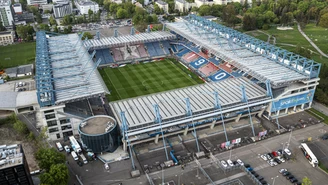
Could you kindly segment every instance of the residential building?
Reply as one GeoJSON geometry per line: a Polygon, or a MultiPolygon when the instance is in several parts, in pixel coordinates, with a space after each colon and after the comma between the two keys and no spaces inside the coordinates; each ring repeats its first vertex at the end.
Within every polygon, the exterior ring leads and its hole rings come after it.
{"type": "Polygon", "coordinates": [[[22,14],[23,10],[22,9],[22,5],[20,3],[16,3],[14,4],[13,5],[13,9],[15,14],[22,14]]]}
{"type": "Polygon", "coordinates": [[[195,3],[190,3],[185,0],[175,0],[175,9],[179,10],[179,12],[183,12],[187,11],[193,7],[193,6],[197,6],[196,5],[195,3]]]}
{"type": "Polygon", "coordinates": [[[163,1],[160,0],[155,2],[159,7],[159,8],[163,9],[165,13],[168,13],[168,3],[167,3],[163,1]]]}
{"type": "Polygon", "coordinates": [[[41,5],[48,4],[48,1],[46,0],[27,0],[27,4],[30,5],[41,5]]]}
{"type": "Polygon", "coordinates": [[[0,47],[1,45],[5,45],[12,44],[14,41],[15,35],[14,31],[3,31],[5,32],[0,32],[0,47]]]}
{"type": "Polygon", "coordinates": [[[80,14],[88,14],[89,9],[93,11],[95,13],[99,11],[99,6],[96,2],[85,0],[87,1],[79,0],[81,1],[78,0],[74,1],[75,5],[80,12],[80,14]]]}
{"type": "Polygon", "coordinates": [[[72,14],[72,7],[70,2],[66,1],[67,2],[60,2],[56,4],[55,3],[53,7],[53,11],[55,18],[57,18],[64,17],[65,15],[72,14]]]}
{"type": "Polygon", "coordinates": [[[8,27],[8,26],[12,26],[13,24],[14,19],[13,18],[13,12],[11,4],[11,0],[0,0],[0,20],[3,24],[3,26],[8,27]]]}
{"type": "Polygon", "coordinates": [[[33,182],[30,173],[29,169],[23,149],[21,145],[13,144],[15,145],[1,145],[0,148],[0,154],[1,158],[0,163],[0,184],[5,185],[15,185],[19,184],[22,185],[33,185],[33,182]]]}

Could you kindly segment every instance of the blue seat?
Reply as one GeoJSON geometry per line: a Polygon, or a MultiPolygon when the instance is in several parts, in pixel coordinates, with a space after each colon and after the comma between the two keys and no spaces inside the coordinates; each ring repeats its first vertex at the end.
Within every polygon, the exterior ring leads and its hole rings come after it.
{"type": "Polygon", "coordinates": [[[159,57],[160,56],[165,55],[164,51],[159,44],[161,43],[157,42],[154,42],[152,43],[154,47],[154,48],[156,51],[159,57]]]}
{"type": "Polygon", "coordinates": [[[147,48],[147,50],[149,54],[151,57],[155,57],[159,55],[158,54],[155,49],[153,44],[151,43],[145,43],[145,45],[147,48]]]}

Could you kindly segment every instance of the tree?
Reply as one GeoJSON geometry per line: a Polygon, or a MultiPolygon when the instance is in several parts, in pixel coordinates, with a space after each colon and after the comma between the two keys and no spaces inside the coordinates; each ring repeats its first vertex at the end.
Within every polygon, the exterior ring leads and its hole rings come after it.
{"type": "Polygon", "coordinates": [[[18,35],[22,40],[26,41],[30,40],[30,36],[29,39],[27,39],[29,35],[31,36],[34,32],[34,31],[33,27],[29,25],[25,26],[21,25],[18,25],[16,29],[16,31],[18,35]]]}
{"type": "Polygon", "coordinates": [[[128,17],[128,13],[127,10],[126,10],[122,8],[121,8],[117,11],[116,16],[118,19],[123,19],[128,17]]]}
{"type": "Polygon", "coordinates": [[[50,26],[49,28],[48,24],[40,24],[39,26],[40,30],[50,31],[50,26]]]}
{"type": "Polygon", "coordinates": [[[152,15],[153,23],[158,23],[158,19],[157,15],[154,14],[152,15]]]}
{"type": "Polygon", "coordinates": [[[70,24],[68,27],[68,32],[71,33],[72,31],[72,26],[70,24]]]}
{"type": "Polygon", "coordinates": [[[38,12],[35,14],[36,18],[36,22],[40,24],[41,22],[42,24],[42,17],[40,13],[38,12]]]}
{"type": "Polygon", "coordinates": [[[319,24],[320,26],[328,28],[328,13],[326,13],[321,16],[319,24]]]}
{"type": "Polygon", "coordinates": [[[58,28],[59,27],[55,26],[53,31],[57,33],[59,32],[58,28]]]}
{"type": "Polygon", "coordinates": [[[54,17],[52,16],[50,16],[49,21],[49,22],[51,26],[56,25],[57,25],[57,23],[54,17]]]}
{"type": "Polygon", "coordinates": [[[209,15],[210,13],[211,7],[208,5],[201,5],[198,10],[199,15],[202,16],[209,15]]]}
{"type": "Polygon", "coordinates": [[[69,15],[65,15],[62,20],[62,24],[64,25],[68,25],[71,24],[71,16],[69,15]]]}
{"type": "Polygon", "coordinates": [[[65,155],[61,153],[60,153],[54,148],[47,148],[43,147],[39,149],[36,154],[36,158],[38,161],[39,165],[41,169],[44,169],[49,172],[50,169],[52,165],[62,163],[66,162],[65,161],[65,155]]]}
{"type": "Polygon", "coordinates": [[[158,15],[161,14],[161,10],[158,5],[159,4],[154,4],[154,13],[158,15]]]}
{"type": "Polygon", "coordinates": [[[113,14],[111,15],[116,15],[117,9],[118,9],[118,5],[115,3],[111,3],[109,7],[109,11],[113,14]]]}
{"type": "Polygon", "coordinates": [[[244,15],[243,20],[243,29],[247,31],[256,29],[256,15],[252,13],[248,13],[244,15]]]}
{"type": "Polygon", "coordinates": [[[296,47],[295,52],[296,53],[302,56],[310,59],[311,57],[311,52],[307,49],[300,46],[302,45],[298,44],[296,47]]]}
{"type": "Polygon", "coordinates": [[[229,25],[234,27],[236,19],[236,14],[235,9],[233,4],[229,4],[226,6],[227,7],[223,9],[222,17],[223,21],[224,21],[229,25]]]}
{"type": "Polygon", "coordinates": [[[91,39],[93,39],[93,35],[89,32],[84,32],[83,37],[82,35],[82,40],[85,40],[86,38],[91,39]]]}
{"type": "Polygon", "coordinates": [[[43,173],[40,177],[41,184],[54,185],[64,185],[68,184],[69,176],[68,169],[66,165],[64,164],[53,164],[50,169],[50,171],[43,173]]]}
{"type": "Polygon", "coordinates": [[[302,185],[312,185],[312,181],[307,177],[305,176],[302,180],[302,185]]]}

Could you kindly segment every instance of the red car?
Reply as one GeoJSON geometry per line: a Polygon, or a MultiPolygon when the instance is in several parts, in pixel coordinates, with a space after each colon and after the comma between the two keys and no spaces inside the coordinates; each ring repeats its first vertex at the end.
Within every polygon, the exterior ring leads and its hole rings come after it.
{"type": "Polygon", "coordinates": [[[273,151],[272,154],[275,158],[276,157],[278,156],[278,153],[275,151],[273,151]]]}

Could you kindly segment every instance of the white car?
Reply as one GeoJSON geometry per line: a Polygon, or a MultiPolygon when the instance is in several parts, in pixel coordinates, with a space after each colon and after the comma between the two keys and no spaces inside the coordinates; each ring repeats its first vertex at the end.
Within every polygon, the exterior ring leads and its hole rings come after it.
{"type": "Polygon", "coordinates": [[[268,164],[272,167],[275,166],[273,162],[268,160],[268,162],[267,160],[268,164]]]}
{"type": "Polygon", "coordinates": [[[68,153],[70,153],[70,149],[67,145],[65,146],[64,147],[65,151],[68,153]]]}
{"type": "Polygon", "coordinates": [[[104,166],[106,170],[109,170],[109,164],[107,163],[105,163],[104,166]]]}
{"type": "Polygon", "coordinates": [[[227,163],[230,164],[228,165],[232,167],[233,166],[234,166],[233,162],[229,159],[228,158],[227,163]]]}
{"type": "Polygon", "coordinates": [[[222,167],[223,165],[225,168],[228,167],[227,163],[223,160],[221,160],[222,167]]]}
{"type": "Polygon", "coordinates": [[[290,150],[286,148],[285,150],[284,148],[284,152],[288,155],[290,156],[291,154],[290,150]]]}
{"type": "Polygon", "coordinates": [[[237,163],[242,166],[244,166],[244,163],[239,159],[237,159],[237,163]]]}
{"type": "Polygon", "coordinates": [[[282,173],[289,171],[286,169],[281,169],[280,168],[279,173],[283,174],[282,173]]]}
{"type": "Polygon", "coordinates": [[[284,163],[285,161],[286,163],[285,159],[279,156],[280,157],[277,157],[280,161],[284,163]]]}
{"type": "Polygon", "coordinates": [[[269,159],[264,155],[259,156],[264,160],[267,161],[269,159]]]}

